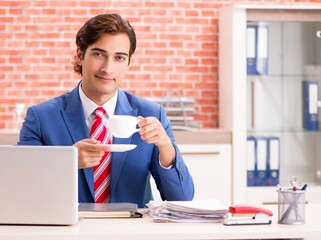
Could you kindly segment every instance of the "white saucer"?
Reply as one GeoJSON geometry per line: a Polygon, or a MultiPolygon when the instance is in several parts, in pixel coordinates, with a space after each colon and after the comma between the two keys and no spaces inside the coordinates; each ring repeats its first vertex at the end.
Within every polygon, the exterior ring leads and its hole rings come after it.
{"type": "Polygon", "coordinates": [[[137,145],[133,144],[106,144],[106,146],[110,147],[110,152],[123,152],[131,150],[135,149],[137,145]]]}

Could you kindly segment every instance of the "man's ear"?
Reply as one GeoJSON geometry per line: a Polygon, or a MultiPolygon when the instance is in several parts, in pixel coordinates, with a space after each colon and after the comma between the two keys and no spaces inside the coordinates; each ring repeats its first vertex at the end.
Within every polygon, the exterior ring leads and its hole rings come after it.
{"type": "Polygon", "coordinates": [[[77,49],[76,60],[77,64],[81,66],[82,64],[83,55],[82,51],[78,48],[77,49]]]}

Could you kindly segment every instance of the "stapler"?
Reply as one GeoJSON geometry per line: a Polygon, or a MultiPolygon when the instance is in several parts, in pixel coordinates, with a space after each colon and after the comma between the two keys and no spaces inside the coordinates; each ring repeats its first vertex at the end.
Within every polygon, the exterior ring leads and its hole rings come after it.
{"type": "Polygon", "coordinates": [[[273,214],[270,210],[263,208],[245,205],[235,205],[229,207],[229,212],[223,222],[224,225],[250,225],[267,224],[271,224],[271,220],[270,217],[274,215],[273,214]]]}

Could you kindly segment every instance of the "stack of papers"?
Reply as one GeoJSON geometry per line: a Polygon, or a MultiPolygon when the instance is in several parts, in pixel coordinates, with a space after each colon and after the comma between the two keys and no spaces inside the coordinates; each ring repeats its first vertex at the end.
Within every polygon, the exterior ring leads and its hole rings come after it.
{"type": "Polygon", "coordinates": [[[147,205],[149,213],[153,222],[222,222],[226,216],[228,212],[228,207],[222,204],[216,199],[212,199],[208,200],[181,201],[150,201],[147,205]]]}

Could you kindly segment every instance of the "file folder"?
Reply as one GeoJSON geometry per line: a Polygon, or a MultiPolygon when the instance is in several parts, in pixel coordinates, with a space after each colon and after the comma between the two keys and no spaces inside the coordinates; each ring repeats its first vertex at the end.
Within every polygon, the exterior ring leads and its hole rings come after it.
{"type": "Polygon", "coordinates": [[[255,176],[256,174],[256,186],[266,186],[267,184],[267,138],[265,137],[256,137],[256,167],[257,165],[255,176]]]}
{"type": "Polygon", "coordinates": [[[131,203],[122,202],[120,203],[79,203],[78,210],[79,212],[79,216],[83,218],[93,218],[97,219],[102,218],[138,218],[142,217],[142,214],[138,212],[138,209],[137,204],[131,203]]]}
{"type": "Polygon", "coordinates": [[[247,28],[247,40],[246,44],[247,62],[247,75],[257,75],[256,66],[256,39],[257,25],[249,25],[248,23],[247,28]]]}
{"type": "Polygon", "coordinates": [[[255,186],[256,184],[256,178],[255,174],[256,164],[255,157],[256,159],[256,146],[255,148],[256,143],[255,138],[251,136],[250,136],[248,137],[247,138],[247,186],[255,186]]]}
{"type": "Polygon", "coordinates": [[[256,68],[258,75],[267,75],[268,73],[268,25],[265,23],[259,23],[257,29],[257,57],[256,68]]]}
{"type": "Polygon", "coordinates": [[[249,23],[247,26],[247,40],[246,44],[247,62],[247,75],[268,75],[268,27],[267,23],[259,22],[261,23],[249,23]]]}
{"type": "Polygon", "coordinates": [[[319,129],[318,109],[319,89],[318,81],[308,80],[304,80],[302,83],[302,96],[303,104],[302,102],[303,112],[303,128],[309,131],[318,131],[319,129]]]}
{"type": "Polygon", "coordinates": [[[280,162],[280,141],[279,137],[273,137],[273,136],[268,138],[268,167],[267,165],[268,173],[268,185],[273,186],[275,186],[280,183],[279,182],[280,162]]]}

